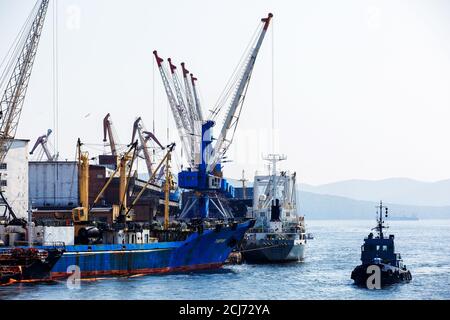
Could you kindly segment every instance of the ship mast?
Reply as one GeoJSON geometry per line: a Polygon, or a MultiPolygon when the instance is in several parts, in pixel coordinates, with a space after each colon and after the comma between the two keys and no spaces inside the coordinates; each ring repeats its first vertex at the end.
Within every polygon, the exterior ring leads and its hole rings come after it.
{"type": "MultiPolygon", "coordinates": [[[[276,179],[277,173],[277,169],[276,165],[278,161],[279,162],[287,159],[286,155],[276,154],[268,154],[268,155],[263,158],[263,159],[268,161],[271,163],[272,175],[270,180],[272,181],[272,185],[271,194],[272,205],[275,205],[275,200],[277,188],[278,181],[276,179]]],[[[270,197],[268,197],[269,202],[270,201],[270,197]]]]}
{"type": "Polygon", "coordinates": [[[385,210],[385,217],[389,216],[388,215],[388,207],[384,206],[382,203],[382,201],[380,201],[380,205],[375,208],[378,208],[378,212],[379,216],[377,218],[377,226],[376,228],[379,233],[379,238],[382,239],[383,239],[383,228],[388,228],[384,226],[383,215],[383,207],[385,210]]]}

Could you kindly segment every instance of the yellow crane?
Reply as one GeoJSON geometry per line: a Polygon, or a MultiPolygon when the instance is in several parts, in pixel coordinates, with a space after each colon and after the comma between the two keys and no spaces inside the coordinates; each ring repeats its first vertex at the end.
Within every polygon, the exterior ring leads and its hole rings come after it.
{"type": "Polygon", "coordinates": [[[119,197],[120,201],[118,205],[113,205],[113,221],[119,216],[120,211],[125,211],[127,206],[126,205],[127,197],[126,195],[130,176],[127,172],[126,168],[133,166],[129,162],[135,157],[132,154],[136,148],[136,143],[132,145],[126,153],[120,159],[119,165],[111,175],[93,202],[92,206],[89,206],[89,156],[88,152],[82,152],[80,139],[78,139],[77,149],[78,151],[79,183],[79,188],[80,206],[72,210],[72,217],[74,222],[79,223],[89,221],[89,215],[95,205],[100,199],[115,176],[119,171],[119,197]],[[125,210],[120,209],[125,207],[125,210]]]}
{"type": "Polygon", "coordinates": [[[173,143],[167,147],[167,151],[164,157],[159,163],[146,183],[142,188],[126,212],[126,216],[128,213],[136,204],[146,189],[148,185],[154,181],[157,173],[160,169],[163,164],[165,164],[166,172],[166,179],[164,187],[165,198],[164,205],[164,227],[167,231],[169,224],[169,196],[170,190],[173,190],[175,186],[174,185],[173,178],[170,169],[171,154],[175,146],[175,143],[173,143]]]}
{"type": "Polygon", "coordinates": [[[72,212],[72,218],[74,222],[85,222],[89,221],[89,165],[89,153],[81,151],[82,144],[79,138],[77,144],[78,166],[78,176],[80,206],[73,209],[72,212]]]}

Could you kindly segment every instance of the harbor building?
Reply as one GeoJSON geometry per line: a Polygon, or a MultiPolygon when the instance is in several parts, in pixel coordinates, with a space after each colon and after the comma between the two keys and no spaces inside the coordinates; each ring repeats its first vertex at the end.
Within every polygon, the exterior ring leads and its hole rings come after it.
{"type": "Polygon", "coordinates": [[[4,160],[0,165],[0,186],[4,192],[4,196],[13,210],[17,218],[27,218],[28,202],[28,150],[29,140],[21,139],[14,139],[4,160]]]}

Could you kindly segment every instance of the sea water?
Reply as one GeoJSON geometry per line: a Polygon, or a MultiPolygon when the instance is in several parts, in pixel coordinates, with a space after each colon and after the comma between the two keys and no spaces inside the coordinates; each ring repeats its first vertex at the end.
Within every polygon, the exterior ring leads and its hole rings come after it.
{"type": "Polygon", "coordinates": [[[450,220],[391,221],[386,234],[395,234],[396,252],[401,253],[404,262],[412,274],[413,280],[409,283],[393,285],[379,290],[372,290],[356,287],[350,277],[353,268],[360,263],[360,248],[364,239],[375,225],[375,220],[310,220],[306,216],[307,232],[313,233],[314,239],[308,240],[304,262],[266,265],[238,265],[228,266],[216,271],[168,275],[155,275],[136,277],[107,278],[94,281],[81,281],[79,286],[68,285],[66,281],[60,281],[47,284],[17,284],[0,287],[0,299],[175,299],[344,299],[450,299],[450,220]]]}

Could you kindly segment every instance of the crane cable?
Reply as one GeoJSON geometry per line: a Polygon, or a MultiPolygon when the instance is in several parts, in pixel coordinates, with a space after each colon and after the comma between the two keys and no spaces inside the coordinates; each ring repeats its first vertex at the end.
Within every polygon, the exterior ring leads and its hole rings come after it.
{"type": "Polygon", "coordinates": [[[236,84],[240,79],[242,75],[242,72],[246,65],[250,56],[252,50],[257,40],[257,36],[263,28],[259,23],[248,43],[239,61],[229,79],[224,89],[218,99],[213,110],[211,110],[210,118],[213,120],[216,118],[234,91],[236,84]]]}
{"type": "Polygon", "coordinates": [[[53,127],[55,131],[53,141],[54,141],[53,146],[54,154],[55,158],[59,151],[59,58],[58,51],[59,47],[58,40],[58,7],[57,5],[58,1],[53,1],[53,26],[52,35],[53,65],[53,122],[53,127]]]}
{"type": "Polygon", "coordinates": [[[26,20],[10,47],[7,53],[2,60],[0,64],[0,68],[1,70],[5,64],[5,66],[0,76],[0,89],[4,90],[3,89],[5,84],[9,79],[12,69],[16,63],[22,49],[27,38],[28,32],[34,17],[39,7],[39,2],[36,2],[26,20]]]}

